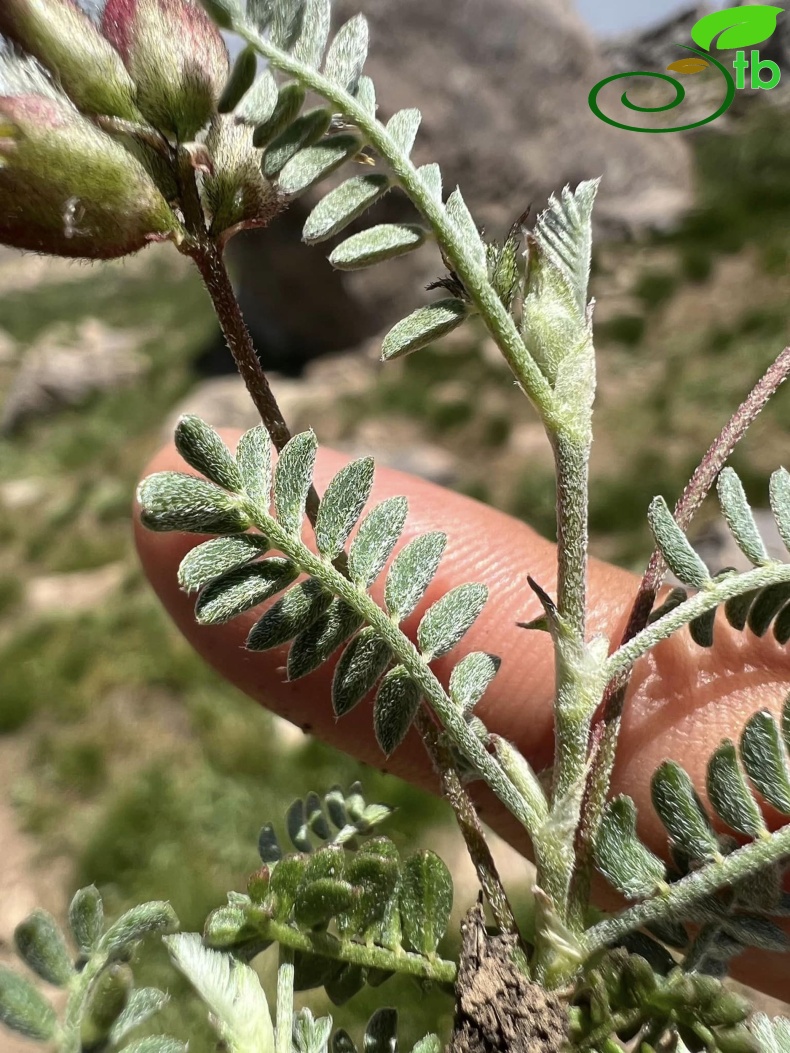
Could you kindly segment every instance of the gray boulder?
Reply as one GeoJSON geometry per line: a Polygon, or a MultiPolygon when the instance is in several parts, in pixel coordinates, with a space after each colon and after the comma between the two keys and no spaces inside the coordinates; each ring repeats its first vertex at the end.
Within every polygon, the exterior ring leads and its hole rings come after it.
{"type": "MultiPolygon", "coordinates": [[[[337,21],[363,9],[371,24],[371,51],[367,69],[377,86],[381,118],[403,107],[419,106],[424,116],[413,155],[418,163],[440,162],[447,190],[459,184],[478,222],[493,237],[502,237],[527,204],[540,211],[552,191],[594,175],[604,175],[597,213],[598,230],[610,234],[672,223],[691,202],[689,146],[679,137],[652,137],[613,129],[593,116],[586,101],[592,85],[613,71],[593,37],[565,0],[548,6],[533,0],[462,0],[452,5],[422,0],[336,0],[337,21]]],[[[412,309],[420,299],[420,285],[443,272],[438,254],[427,248],[409,257],[353,275],[334,275],[325,260],[330,244],[309,250],[295,240],[311,202],[298,202],[266,230],[240,236],[230,243],[242,300],[265,360],[272,368],[298,371],[299,363],[314,355],[353,347],[412,309]]],[[[391,194],[366,218],[385,222],[410,216],[401,196],[391,194]]]]}

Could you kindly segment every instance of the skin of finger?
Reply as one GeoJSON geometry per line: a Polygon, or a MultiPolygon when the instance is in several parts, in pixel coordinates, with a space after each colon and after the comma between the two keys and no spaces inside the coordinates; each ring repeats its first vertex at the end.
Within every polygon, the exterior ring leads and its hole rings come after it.
{"type": "MultiPolygon", "coordinates": [[[[422,605],[403,627],[413,636],[424,609],[452,587],[469,580],[485,582],[491,593],[485,611],[454,652],[433,665],[445,685],[454,664],[469,651],[484,650],[503,656],[501,669],[477,711],[490,729],[514,741],[538,770],[552,761],[553,656],[550,639],[544,633],[520,629],[515,623],[537,617],[541,606],[527,584],[528,574],[552,594],[556,582],[555,547],[526,525],[470,499],[402,473],[378,469],[369,507],[395,493],[408,495],[410,512],[400,545],[422,532],[440,529],[449,535],[445,557],[422,605]]],[[[745,719],[761,707],[777,712],[788,690],[790,669],[786,656],[772,638],[759,640],[717,624],[715,649],[702,651],[684,632],[663,643],[636,667],[624,716],[612,790],[633,796],[640,814],[640,833],[655,850],[666,853],[666,835],[650,803],[650,775],[662,761],[673,758],[686,767],[704,798],[706,761],[723,737],[736,737],[745,719]]],[[[258,608],[224,626],[200,627],[194,621],[194,600],[180,592],[175,578],[179,561],[201,538],[195,535],[151,533],[136,520],[136,541],[145,572],[182,633],[210,664],[239,688],[281,716],[365,762],[435,791],[437,782],[415,733],[385,762],[373,735],[369,699],[340,721],[335,721],[328,696],[335,659],[302,681],[288,683],[285,678],[286,647],[255,655],[242,649],[247,633],[262,612],[258,608]]],[[[590,633],[605,633],[616,645],[638,583],[634,575],[592,560],[589,575],[590,633]]],[[[746,954],[737,961],[750,980],[773,994],[785,995],[790,977],[787,956],[746,954]]],[[[485,793],[480,802],[489,823],[518,845],[524,843],[511,818],[485,793]]],[[[314,475],[319,493],[347,458],[322,448],[314,475]]],[[[167,469],[190,470],[171,446],[157,453],[144,474],[167,469]]],[[[383,576],[371,592],[376,600],[383,599],[383,576]]],[[[223,437],[232,448],[240,433],[224,432],[223,437]]],[[[767,814],[774,826],[781,817],[767,814]]]]}

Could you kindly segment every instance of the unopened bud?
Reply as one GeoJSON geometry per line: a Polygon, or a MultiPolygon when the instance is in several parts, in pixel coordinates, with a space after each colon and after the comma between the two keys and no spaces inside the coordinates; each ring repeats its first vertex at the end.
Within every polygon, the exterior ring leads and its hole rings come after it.
{"type": "Polygon", "coordinates": [[[208,123],[215,112],[229,74],[228,53],[219,31],[196,0],[107,0],[102,23],[103,32],[119,52],[137,88],[137,104],[144,117],[158,130],[183,142],[193,139],[208,123]]]}
{"type": "Polygon", "coordinates": [[[180,225],[143,165],[118,142],[98,129],[63,98],[34,94],[0,96],[0,225],[0,243],[27,250],[75,258],[110,259],[134,253],[149,242],[179,237],[180,225]]]}
{"type": "Polygon", "coordinates": [[[42,63],[55,77],[57,81],[79,109],[92,115],[108,115],[130,120],[140,120],[140,114],[135,104],[135,86],[120,57],[111,45],[100,33],[89,17],[71,0],[3,0],[0,4],[0,32],[42,63]]]}

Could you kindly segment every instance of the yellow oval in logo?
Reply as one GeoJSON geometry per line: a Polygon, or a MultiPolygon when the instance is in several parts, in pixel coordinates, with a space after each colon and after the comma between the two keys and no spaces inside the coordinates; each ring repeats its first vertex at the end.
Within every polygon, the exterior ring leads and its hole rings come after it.
{"type": "Polygon", "coordinates": [[[694,57],[677,60],[666,67],[667,70],[681,74],[697,74],[709,67],[710,63],[702,58],[694,57]]]}

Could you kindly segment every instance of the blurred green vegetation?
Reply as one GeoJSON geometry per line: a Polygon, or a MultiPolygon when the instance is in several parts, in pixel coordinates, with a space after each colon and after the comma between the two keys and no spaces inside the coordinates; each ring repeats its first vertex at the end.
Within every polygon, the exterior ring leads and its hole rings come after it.
{"type": "MultiPolygon", "coordinates": [[[[0,506],[0,729],[28,749],[27,769],[10,790],[23,827],[39,836],[48,856],[61,855],[70,862],[70,886],[97,882],[112,914],[146,898],[170,898],[185,927],[198,929],[207,913],[256,866],[256,835],[262,822],[281,817],[292,798],[361,777],[369,800],[385,800],[399,809],[387,832],[403,845],[435,842],[437,825],[448,821],[443,805],[371,769],[360,775],[359,766],[309,738],[282,734],[275,719],[243,698],[198,660],[167,620],[137,567],[130,540],[129,502],[140,468],[160,442],[163,419],[195,381],[192,364],[214,331],[210,310],[195,277],[153,255],[147,267],[94,269],[87,280],[45,284],[2,298],[0,326],[24,346],[56,322],[76,325],[89,314],[116,328],[137,330],[151,370],[138,385],[31,423],[20,435],[0,441],[0,482],[34,479],[42,495],[29,508],[0,506]],[[123,567],[119,585],[89,610],[74,606],[67,588],[44,612],[27,604],[29,584],[42,576],[89,571],[117,562],[123,567]]],[[[629,276],[628,309],[603,317],[596,333],[601,377],[590,519],[597,553],[638,569],[650,549],[644,510],[656,492],[674,500],[698,458],[732,410],[787,340],[787,267],[790,256],[789,118],[773,109],[755,113],[735,137],[713,132],[695,137],[699,184],[697,207],[677,229],[630,243],[598,246],[593,291],[604,308],[615,277],[629,276]]],[[[550,460],[520,393],[474,331],[386,367],[373,392],[340,398],[337,411],[349,433],[367,418],[409,420],[418,438],[444,447],[458,458],[458,489],[528,520],[549,535],[553,532],[553,479],[550,460]]],[[[787,434],[787,392],[777,397],[734,460],[756,505],[765,504],[767,473],[783,460],[787,434]]],[[[419,994],[409,982],[390,981],[382,991],[365,993],[334,1015],[353,1031],[382,998],[404,1008],[405,1042],[448,1020],[448,1000],[419,994]]],[[[194,1029],[193,1053],[209,1048],[205,1034],[188,1014],[173,1027],[194,1029]]],[[[173,975],[160,960],[148,966],[148,976],[175,990],[173,975]]]]}

